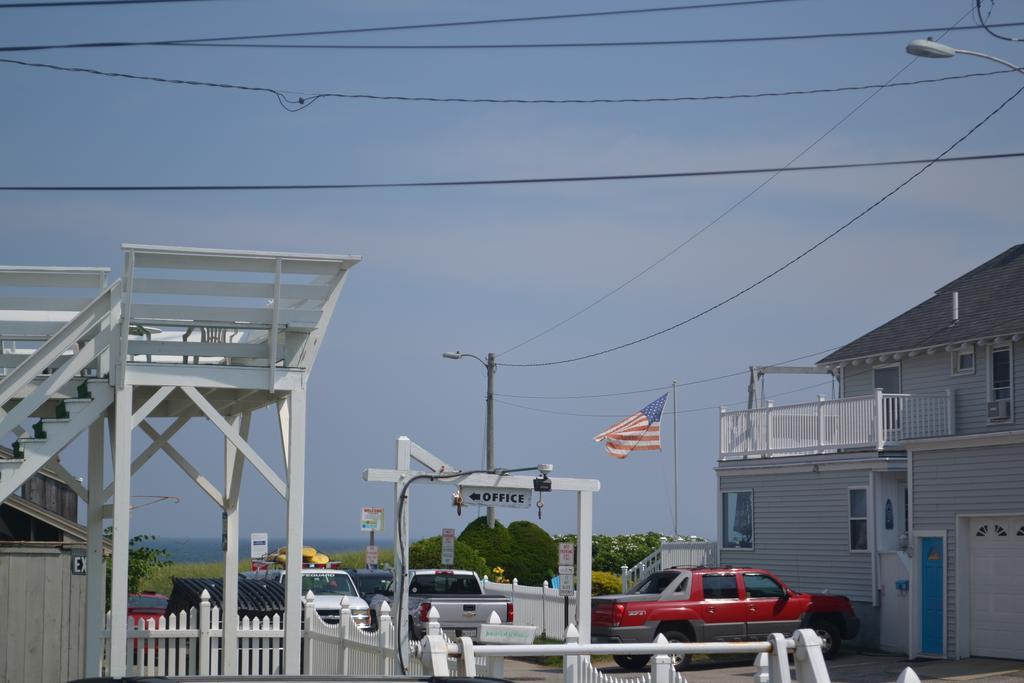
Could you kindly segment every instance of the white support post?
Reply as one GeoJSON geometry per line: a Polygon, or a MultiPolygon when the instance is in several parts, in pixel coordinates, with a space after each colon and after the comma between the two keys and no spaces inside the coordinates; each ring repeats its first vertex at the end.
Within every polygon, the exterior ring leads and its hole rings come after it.
{"type": "Polygon", "coordinates": [[[340,653],[340,660],[341,667],[339,671],[341,675],[350,675],[350,654],[347,645],[351,639],[353,623],[349,596],[343,596],[341,600],[341,605],[339,623],[339,633],[343,643],[343,647],[340,653]]]}
{"type": "Polygon", "coordinates": [[[947,398],[946,405],[947,414],[946,419],[946,431],[945,435],[951,436],[956,434],[955,403],[955,392],[951,389],[946,389],[946,394],[947,398]]]}
{"type": "Polygon", "coordinates": [[[85,677],[99,677],[102,657],[102,635],[105,605],[106,576],[103,549],[104,462],[104,421],[102,417],[89,426],[88,437],[87,566],[85,669],[85,677]]]}
{"type": "Polygon", "coordinates": [[[626,593],[629,587],[628,584],[628,573],[629,567],[624,564],[620,566],[621,592],[626,593]]]}
{"type": "Polygon", "coordinates": [[[790,683],[791,679],[788,652],[786,645],[784,636],[780,633],[774,633],[769,636],[768,640],[772,645],[772,649],[769,655],[769,678],[772,683],[790,683]]]}
{"type": "Polygon", "coordinates": [[[755,657],[754,664],[753,683],[770,683],[769,653],[765,652],[761,652],[755,657]]]}
{"type": "Polygon", "coordinates": [[[473,678],[477,677],[477,673],[473,640],[469,637],[463,636],[459,638],[460,648],[460,655],[458,669],[456,675],[460,677],[468,677],[473,678]]]}
{"type": "Polygon", "coordinates": [[[885,440],[886,436],[885,432],[884,409],[884,404],[883,393],[880,388],[876,388],[874,393],[875,397],[876,449],[879,453],[884,450],[885,440]]]}
{"type": "MultiPolygon", "coordinates": [[[[566,655],[563,660],[563,683],[580,683],[583,665],[583,656],[578,654],[566,655]]],[[[568,645],[577,645],[580,641],[580,635],[575,625],[569,623],[565,632],[565,643],[568,645]]]]}
{"type": "Polygon", "coordinates": [[[210,675],[210,670],[211,635],[212,619],[210,597],[209,592],[204,589],[200,597],[199,615],[198,636],[198,671],[199,675],[210,675]]]}
{"type": "MultiPolygon", "coordinates": [[[[223,634],[222,643],[223,662],[222,672],[227,675],[237,675],[238,615],[237,617],[239,550],[239,513],[238,502],[242,473],[244,465],[244,458],[230,439],[224,437],[225,455],[224,462],[225,474],[223,515],[225,527],[224,575],[222,609],[223,634]]],[[[229,418],[229,424],[238,431],[243,439],[247,439],[250,414],[236,415],[229,418]]]]}
{"type": "Polygon", "coordinates": [[[817,415],[817,444],[819,451],[820,451],[824,443],[824,433],[825,431],[823,417],[823,408],[825,400],[824,396],[818,394],[817,415]]]}
{"type": "Polygon", "coordinates": [[[300,676],[301,658],[301,587],[304,499],[306,398],[305,389],[290,391],[288,398],[290,419],[288,427],[289,463],[287,474],[287,550],[285,586],[285,656],[284,675],[300,676]]]}
{"type": "Polygon", "coordinates": [[[795,632],[793,638],[795,642],[794,662],[797,683],[830,683],[829,673],[823,656],[821,638],[811,629],[800,629],[795,632]]]}
{"type": "Polygon", "coordinates": [[[449,676],[447,642],[440,626],[439,619],[439,613],[436,607],[431,607],[428,616],[427,632],[422,641],[423,648],[421,658],[431,676],[449,676]]]}
{"type": "MultiPolygon", "coordinates": [[[[409,513],[408,504],[402,506],[401,497],[404,481],[400,480],[395,482],[395,508],[393,516],[395,520],[395,540],[402,539],[402,546],[394,557],[395,584],[401,586],[402,591],[396,591],[393,598],[396,604],[394,621],[397,637],[397,647],[404,662],[409,655],[407,606],[409,547],[408,527],[409,513]],[[401,515],[397,514],[400,509],[403,511],[401,515]]],[[[396,469],[400,471],[408,470],[411,466],[411,441],[406,437],[399,437],[396,443],[396,469]]]]}
{"type": "Polygon", "coordinates": [[[378,670],[382,676],[391,676],[395,675],[394,668],[390,666],[391,659],[390,654],[394,646],[395,639],[393,633],[391,614],[391,609],[388,602],[384,601],[379,608],[378,619],[378,630],[379,666],[378,670]]]}
{"type": "Polygon", "coordinates": [[[133,386],[127,385],[116,390],[115,397],[113,453],[114,469],[112,576],[111,586],[110,675],[115,678],[126,675],[127,657],[127,621],[129,526],[131,431],[133,386]]]}
{"type": "Polygon", "coordinates": [[[577,570],[578,583],[577,596],[577,620],[580,643],[589,644],[591,641],[591,585],[592,575],[593,491],[578,491],[577,496],[578,501],[577,522],[577,547],[576,552],[578,565],[577,570]]]}
{"type": "MultiPolygon", "coordinates": [[[[652,683],[673,683],[674,674],[675,674],[671,656],[666,654],[659,654],[652,657],[651,664],[651,673],[652,683]]],[[[664,634],[658,634],[655,640],[656,644],[667,645],[668,641],[664,634]]]]}

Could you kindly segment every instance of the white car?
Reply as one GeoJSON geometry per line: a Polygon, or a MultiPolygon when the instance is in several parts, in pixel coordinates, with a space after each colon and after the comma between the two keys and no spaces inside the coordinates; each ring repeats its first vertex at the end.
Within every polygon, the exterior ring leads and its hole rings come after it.
{"type": "MultiPolygon", "coordinates": [[[[324,622],[334,624],[340,620],[341,601],[343,597],[348,596],[353,620],[360,629],[370,628],[370,615],[368,603],[360,596],[350,575],[345,570],[317,567],[304,567],[302,571],[302,594],[312,591],[314,598],[314,608],[324,622]]],[[[282,569],[269,568],[242,573],[245,578],[268,579],[283,584],[286,572],[282,569]]]]}

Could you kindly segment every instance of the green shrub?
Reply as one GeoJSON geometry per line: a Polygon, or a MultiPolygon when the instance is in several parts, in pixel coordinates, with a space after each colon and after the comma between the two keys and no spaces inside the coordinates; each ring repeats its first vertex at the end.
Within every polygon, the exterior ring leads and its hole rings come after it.
{"type": "MultiPolygon", "coordinates": [[[[436,568],[441,566],[441,548],[442,544],[440,536],[434,536],[417,541],[409,547],[410,567],[414,569],[436,568]]],[[[488,565],[476,550],[471,545],[455,542],[455,561],[454,568],[474,571],[481,577],[489,573],[488,565]]]]}
{"type": "Polygon", "coordinates": [[[592,595],[596,596],[601,595],[617,594],[621,592],[621,576],[610,572],[602,571],[594,571],[592,574],[592,595]]]}
{"type": "Polygon", "coordinates": [[[557,571],[557,544],[549,534],[539,526],[529,521],[517,521],[510,524],[508,528],[512,543],[512,552],[507,561],[505,576],[510,579],[515,578],[523,585],[540,586],[545,580],[549,580],[557,571]]]}
{"type": "MultiPolygon", "coordinates": [[[[456,541],[456,553],[460,545],[472,547],[484,560],[488,568],[499,566],[507,569],[513,554],[513,539],[508,529],[497,520],[493,529],[488,528],[486,517],[479,517],[469,523],[456,541]]],[[[506,576],[511,580],[512,576],[506,572],[506,576]]]]}
{"type": "MultiPolygon", "coordinates": [[[[660,546],[663,535],[657,532],[651,531],[646,533],[611,536],[597,534],[593,536],[592,551],[593,570],[610,572],[618,575],[623,564],[631,568],[660,546]]],[[[555,541],[577,543],[574,535],[558,536],[555,541]]]]}

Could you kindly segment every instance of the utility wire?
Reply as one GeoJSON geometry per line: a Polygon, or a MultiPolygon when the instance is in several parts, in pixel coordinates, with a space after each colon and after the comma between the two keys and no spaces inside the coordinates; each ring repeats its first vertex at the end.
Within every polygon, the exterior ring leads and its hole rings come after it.
{"type": "MultiPolygon", "coordinates": [[[[565,416],[595,418],[622,418],[622,413],[608,414],[601,414],[579,413],[538,408],[507,401],[495,398],[495,402],[529,411],[545,413],[565,416]]],[[[734,403],[719,404],[673,411],[664,411],[662,415],[676,415],[718,410],[722,407],[732,407],[746,405],[746,401],[739,401],[734,403]]],[[[832,384],[832,380],[773,394],[772,398],[793,394],[832,384]]]]}
{"type": "Polygon", "coordinates": [[[780,172],[820,171],[910,165],[994,160],[1024,157],[1024,151],[926,159],[917,159],[778,167],[663,173],[552,177],[476,180],[431,181],[331,184],[321,183],[299,184],[124,185],[10,185],[0,186],[0,191],[64,191],[81,192],[104,191],[235,191],[308,190],[333,190],[432,187],[462,187],[508,185],[641,180],[762,174],[780,172]]]}
{"type": "Polygon", "coordinates": [[[58,71],[177,85],[183,85],[266,93],[274,95],[282,106],[291,111],[297,111],[320,99],[331,98],[384,101],[446,103],[519,104],[601,104],[697,102],[742,99],[750,99],[823,94],[877,89],[885,87],[913,86],[995,75],[1014,72],[1013,68],[882,84],[854,85],[812,89],[695,96],[672,96],[617,98],[500,98],[385,95],[334,92],[300,93],[267,87],[171,78],[107,71],[83,67],[74,67],[4,58],[0,58],[0,63],[58,71]]]}
{"type": "MultiPolygon", "coordinates": [[[[991,30],[990,26],[999,26],[999,24],[988,24],[985,17],[983,16],[981,8],[981,0],[975,0],[975,7],[978,21],[981,27],[992,36],[998,39],[1011,42],[1024,42],[1024,39],[1015,37],[1005,36],[991,30]]],[[[992,0],[992,6],[994,9],[994,0],[992,0]]]]}
{"type": "Polygon", "coordinates": [[[79,7],[125,5],[154,4],[170,4],[223,1],[224,0],[66,0],[64,1],[26,2],[16,2],[0,3],[0,9],[21,9],[67,7],[79,7]]]}
{"type": "Polygon", "coordinates": [[[761,278],[728,297],[679,322],[668,327],[644,336],[603,350],[554,361],[527,363],[499,363],[498,365],[510,367],[545,367],[576,362],[604,355],[639,344],[679,328],[733,301],[784,271],[848,228],[905,187],[938,162],[997,114],[1024,91],[1023,86],[1017,90],[938,155],[848,221],[802,252],[761,278]]]}
{"type": "MultiPolygon", "coordinates": [[[[498,354],[499,357],[523,347],[565,325],[598,305],[645,275],[715,226],[759,192],[781,174],[781,170],[773,173],[755,186],[714,218],[681,242],[620,284],[570,315],[498,354]]],[[[790,159],[783,168],[791,167],[871,101],[884,88],[890,85],[919,58],[914,57],[889,77],[885,83],[879,86],[824,132],[790,159]]],[[[958,25],[971,13],[969,9],[952,26],[958,25]]],[[[948,30],[939,37],[945,36],[948,30]]]]}
{"type": "MultiPolygon", "coordinates": [[[[672,384],[637,390],[598,394],[578,395],[523,395],[494,393],[495,397],[537,400],[569,400],[613,397],[649,393],[670,389],[672,384]]],[[[750,370],[747,368],[739,371],[686,382],[680,382],[675,386],[682,387],[707,383],[749,374],[750,370]]],[[[837,346],[766,365],[779,366],[813,357],[836,350],[841,347],[837,346]]]]}
{"type": "MultiPolygon", "coordinates": [[[[56,49],[78,49],[153,46],[291,49],[390,50],[532,49],[574,48],[643,47],[730,44],[872,37],[899,35],[915,35],[948,30],[982,30],[978,25],[951,28],[943,27],[933,27],[847,32],[829,32],[801,34],[661,40],[530,43],[474,43],[452,44],[448,43],[396,44],[351,43],[345,44],[287,43],[254,43],[212,42],[218,39],[169,40],[159,41],[105,41],[101,42],[0,46],[0,52],[33,51],[56,49]]],[[[1024,22],[1003,22],[988,27],[1011,27],[1024,26],[1024,22]]],[[[233,39],[241,40],[246,37],[239,36],[233,39]]]]}

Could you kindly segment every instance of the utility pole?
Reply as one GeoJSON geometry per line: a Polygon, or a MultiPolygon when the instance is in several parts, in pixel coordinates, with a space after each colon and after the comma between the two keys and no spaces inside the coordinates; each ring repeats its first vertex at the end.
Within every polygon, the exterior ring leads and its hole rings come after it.
{"type": "MultiPolygon", "coordinates": [[[[496,357],[493,352],[488,354],[486,364],[487,374],[486,417],[486,468],[489,472],[495,469],[494,447],[494,415],[493,410],[494,400],[494,378],[496,370],[496,357]]],[[[496,509],[492,507],[487,507],[487,527],[493,529],[496,521],[496,509]]]]}
{"type": "Polygon", "coordinates": [[[679,522],[678,505],[678,448],[677,450],[678,440],[677,417],[679,411],[677,407],[676,394],[677,381],[673,379],[672,386],[673,440],[674,464],[674,505],[673,526],[674,540],[679,538],[678,520],[679,522]]]}

